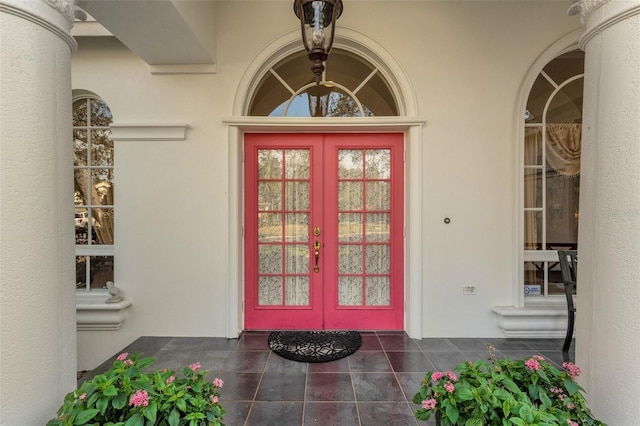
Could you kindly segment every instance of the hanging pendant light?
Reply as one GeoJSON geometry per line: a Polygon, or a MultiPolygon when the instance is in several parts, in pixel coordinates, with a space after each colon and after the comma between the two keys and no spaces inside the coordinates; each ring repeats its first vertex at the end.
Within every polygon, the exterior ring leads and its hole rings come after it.
{"type": "Polygon", "coordinates": [[[294,9],[296,16],[300,19],[303,44],[309,58],[313,64],[311,68],[315,76],[316,85],[320,83],[322,79],[322,75],[325,69],[324,65],[333,44],[336,20],[340,17],[343,9],[342,0],[294,0],[294,9]]]}

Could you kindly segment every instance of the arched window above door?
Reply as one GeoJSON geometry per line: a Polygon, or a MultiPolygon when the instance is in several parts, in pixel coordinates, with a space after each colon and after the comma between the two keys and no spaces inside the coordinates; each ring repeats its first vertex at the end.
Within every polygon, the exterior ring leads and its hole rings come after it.
{"type": "Polygon", "coordinates": [[[265,73],[257,87],[249,107],[249,116],[328,117],[397,116],[398,112],[397,103],[388,83],[378,68],[363,58],[345,50],[336,48],[332,50],[321,84],[315,84],[309,61],[304,51],[294,54],[278,62],[265,73]]]}

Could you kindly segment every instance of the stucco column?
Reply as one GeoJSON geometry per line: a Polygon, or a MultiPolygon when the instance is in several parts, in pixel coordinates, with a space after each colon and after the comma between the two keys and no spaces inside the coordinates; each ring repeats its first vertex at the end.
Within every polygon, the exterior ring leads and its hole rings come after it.
{"type": "Polygon", "coordinates": [[[76,347],[74,265],[73,195],[73,157],[71,139],[71,86],[70,55],[76,45],[69,33],[73,18],[73,0],[0,0],[0,169],[0,426],[43,425],[54,416],[66,393],[74,389],[76,380],[76,347]]]}
{"type": "Polygon", "coordinates": [[[640,0],[582,0],[572,6],[573,11],[582,13],[585,31],[579,43],[586,53],[581,173],[578,276],[576,360],[583,372],[581,384],[585,387],[590,405],[599,418],[611,425],[631,425],[640,422],[640,364],[637,359],[640,354],[640,0]]]}

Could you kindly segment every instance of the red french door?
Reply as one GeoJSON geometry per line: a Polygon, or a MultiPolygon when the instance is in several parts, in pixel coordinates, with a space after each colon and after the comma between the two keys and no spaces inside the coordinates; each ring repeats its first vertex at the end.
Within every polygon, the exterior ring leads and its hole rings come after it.
{"type": "Polygon", "coordinates": [[[403,327],[403,134],[246,134],[245,139],[245,329],[320,329],[399,330],[403,327]]]}

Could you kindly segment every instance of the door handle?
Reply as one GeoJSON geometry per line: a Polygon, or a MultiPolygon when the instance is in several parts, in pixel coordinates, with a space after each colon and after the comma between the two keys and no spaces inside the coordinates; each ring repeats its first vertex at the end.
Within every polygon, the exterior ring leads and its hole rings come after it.
{"type": "Polygon", "coordinates": [[[314,246],[314,253],[315,261],[314,272],[319,272],[319,266],[318,264],[320,252],[320,242],[316,240],[314,243],[313,248],[314,246]]]}

